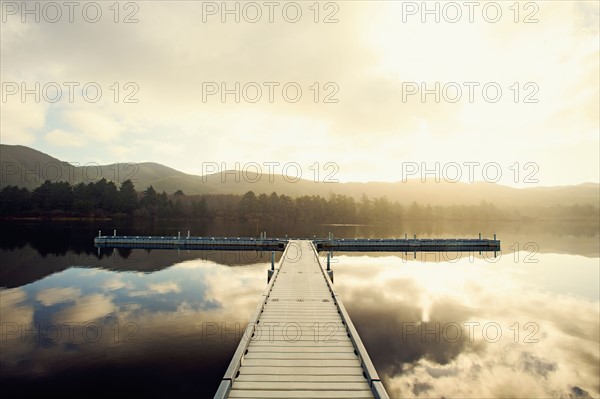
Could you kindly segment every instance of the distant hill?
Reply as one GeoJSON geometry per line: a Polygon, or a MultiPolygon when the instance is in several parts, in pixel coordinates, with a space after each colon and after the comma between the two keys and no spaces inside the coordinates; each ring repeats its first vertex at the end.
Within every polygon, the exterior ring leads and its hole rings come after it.
{"type": "Polygon", "coordinates": [[[137,190],[141,191],[151,185],[159,192],[165,191],[170,194],[180,189],[186,194],[242,194],[253,190],[256,194],[276,192],[294,197],[302,195],[319,195],[327,197],[332,193],[352,196],[359,199],[364,193],[371,198],[384,196],[393,201],[408,204],[414,201],[423,204],[441,205],[464,204],[479,204],[482,200],[502,206],[515,206],[522,207],[543,205],[548,206],[560,205],[591,204],[596,207],[600,204],[600,185],[591,182],[572,186],[516,188],[485,182],[474,183],[422,182],[418,180],[392,183],[377,182],[361,183],[316,183],[310,180],[302,180],[295,182],[286,181],[281,175],[275,175],[270,183],[268,175],[241,174],[230,171],[203,176],[187,174],[157,163],[148,162],[133,164],[73,166],[49,155],[25,146],[2,144],[0,148],[1,173],[0,186],[14,185],[33,189],[48,179],[52,181],[68,181],[72,184],[95,181],[103,177],[118,184],[129,178],[134,182],[137,190]]]}

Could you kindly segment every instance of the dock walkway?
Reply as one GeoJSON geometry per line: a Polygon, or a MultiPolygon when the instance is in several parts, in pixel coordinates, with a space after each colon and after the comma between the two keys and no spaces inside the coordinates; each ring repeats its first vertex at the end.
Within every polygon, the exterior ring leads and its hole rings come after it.
{"type": "Polygon", "coordinates": [[[335,293],[326,272],[321,265],[314,244],[307,240],[291,240],[286,247],[280,263],[264,292],[225,374],[215,398],[387,398],[388,396],[342,303],[335,293]]]}

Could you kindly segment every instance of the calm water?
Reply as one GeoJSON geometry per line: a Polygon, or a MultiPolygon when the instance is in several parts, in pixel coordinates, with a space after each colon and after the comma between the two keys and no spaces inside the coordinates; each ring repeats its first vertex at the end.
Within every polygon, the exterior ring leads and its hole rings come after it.
{"type": "MultiPolygon", "coordinates": [[[[347,237],[403,237],[405,232],[425,237],[489,237],[495,232],[502,241],[503,254],[416,254],[376,253],[336,253],[332,261],[336,286],[391,397],[598,397],[600,393],[600,363],[599,240],[597,224],[588,226],[569,224],[504,224],[495,226],[419,224],[386,228],[363,226],[265,226],[163,224],[134,226],[109,222],[99,226],[107,232],[117,227],[119,234],[175,234],[189,230],[196,235],[256,235],[258,230],[267,230],[269,236],[326,236],[328,232],[347,237]]],[[[191,394],[212,398],[266,282],[269,255],[255,252],[110,250],[97,252],[92,243],[99,225],[65,223],[57,225],[24,223],[3,225],[1,236],[1,321],[0,362],[3,393],[75,393],[90,392],[159,396],[191,394]]]]}

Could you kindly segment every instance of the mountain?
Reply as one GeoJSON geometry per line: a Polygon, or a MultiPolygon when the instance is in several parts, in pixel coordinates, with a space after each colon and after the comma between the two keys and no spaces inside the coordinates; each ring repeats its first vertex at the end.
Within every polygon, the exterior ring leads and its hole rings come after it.
{"type": "Polygon", "coordinates": [[[133,164],[96,165],[92,163],[82,166],[74,166],[49,155],[25,146],[1,144],[0,149],[1,176],[0,187],[15,185],[32,189],[38,186],[47,179],[53,181],[68,181],[72,184],[96,181],[103,177],[114,182],[118,185],[129,178],[134,182],[137,190],[141,191],[151,185],[159,192],[173,193],[180,189],[186,194],[242,194],[253,190],[256,194],[276,192],[294,197],[304,195],[319,195],[327,197],[332,193],[360,198],[364,193],[371,198],[385,196],[390,200],[408,204],[414,201],[423,204],[441,205],[464,204],[479,204],[482,200],[502,206],[535,207],[541,204],[547,206],[559,205],[590,204],[597,207],[600,201],[600,185],[591,182],[572,186],[516,188],[485,182],[471,183],[458,183],[411,180],[405,182],[333,183],[315,182],[303,179],[293,182],[280,175],[271,176],[229,171],[202,176],[187,174],[157,163],[148,162],[133,164]]]}

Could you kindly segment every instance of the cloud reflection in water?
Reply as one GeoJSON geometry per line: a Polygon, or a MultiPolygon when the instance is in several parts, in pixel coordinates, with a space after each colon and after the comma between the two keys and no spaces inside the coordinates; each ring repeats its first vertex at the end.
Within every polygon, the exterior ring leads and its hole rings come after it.
{"type": "Polygon", "coordinates": [[[504,256],[495,263],[479,259],[461,258],[457,263],[424,261],[424,257],[408,260],[395,256],[338,256],[335,267],[335,284],[389,392],[392,397],[469,397],[473,398],[514,397],[597,397],[600,393],[598,259],[554,254],[537,254],[538,264],[515,263],[512,256],[504,256]]]}

